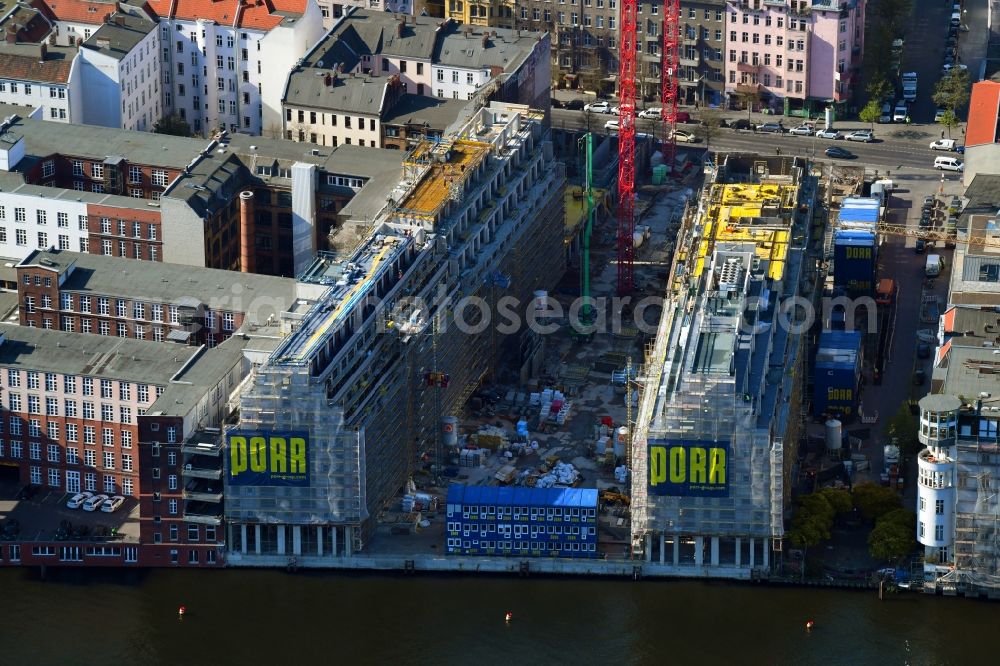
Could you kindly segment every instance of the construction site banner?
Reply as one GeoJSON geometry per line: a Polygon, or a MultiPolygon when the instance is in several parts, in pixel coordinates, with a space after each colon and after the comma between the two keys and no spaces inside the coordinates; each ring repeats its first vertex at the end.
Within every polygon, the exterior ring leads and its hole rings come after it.
{"type": "Polygon", "coordinates": [[[729,457],[729,442],[712,442],[685,440],[649,440],[649,493],[653,495],[699,497],[724,497],[729,495],[729,488],[727,468],[729,457]]]}
{"type": "Polygon", "coordinates": [[[228,449],[228,483],[235,486],[309,486],[308,448],[308,434],[303,432],[245,431],[232,431],[227,433],[228,449]]]}

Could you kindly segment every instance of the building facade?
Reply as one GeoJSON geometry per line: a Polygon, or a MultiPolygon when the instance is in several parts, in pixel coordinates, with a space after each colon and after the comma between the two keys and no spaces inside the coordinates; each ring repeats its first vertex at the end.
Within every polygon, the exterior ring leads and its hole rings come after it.
{"type": "Polygon", "coordinates": [[[267,129],[274,135],[281,126],[281,96],[289,72],[322,34],[322,18],[316,0],[282,0],[246,5],[240,0],[228,0],[206,4],[191,0],[151,0],[150,5],[160,18],[161,64],[165,89],[164,110],[188,122],[196,135],[208,136],[220,129],[258,136],[267,129]]]}
{"type": "MultiPolygon", "coordinates": [[[[486,374],[505,349],[529,349],[525,335],[500,336],[494,349],[491,335],[464,335],[453,326],[445,333],[431,333],[430,320],[445,312],[414,312],[415,303],[403,295],[449,293],[463,283],[470,293],[494,298],[487,284],[491,275],[511,275],[507,293],[529,304],[534,290],[548,288],[561,276],[563,229],[563,173],[544,138],[542,116],[523,107],[495,103],[479,110],[460,130],[438,142],[423,142],[405,156],[403,177],[389,197],[394,202],[371,221],[340,230],[344,247],[353,248],[347,263],[322,256],[301,276],[302,292],[314,294],[297,328],[257,369],[240,399],[240,421],[234,435],[294,433],[305,441],[308,474],[292,487],[260,477],[257,482],[235,482],[227,475],[225,508],[231,546],[229,564],[251,566],[320,566],[331,557],[350,557],[366,548],[378,511],[402,488],[418,442],[427,441],[441,426],[430,403],[449,409],[486,374]],[[434,342],[440,350],[437,369],[449,374],[452,382],[442,387],[428,387],[428,351],[434,342]],[[387,317],[399,323],[396,335],[375,335],[378,320],[387,317]],[[435,229],[450,252],[442,254],[428,240],[435,229]],[[475,142],[457,138],[479,126],[475,142]],[[505,151],[486,148],[505,145],[505,151]]],[[[434,298],[433,309],[447,306],[434,298]]]]}
{"type": "Polygon", "coordinates": [[[0,45],[0,103],[40,110],[43,118],[54,122],[69,123],[80,122],[79,106],[83,100],[74,66],[75,49],[65,47],[51,46],[45,43],[14,43],[9,40],[0,45]]]}
{"type": "Polygon", "coordinates": [[[5,432],[0,441],[0,461],[9,479],[54,493],[122,494],[126,501],[115,513],[78,514],[68,526],[64,513],[45,509],[24,513],[16,506],[6,517],[17,520],[21,530],[5,543],[0,565],[117,566],[218,566],[224,564],[222,534],[217,517],[191,503],[203,501],[212,480],[183,479],[184,460],[172,447],[177,442],[186,442],[199,428],[218,427],[227,409],[229,396],[246,373],[241,338],[236,338],[214,350],[33,328],[5,325],[0,338],[0,383],[4,392],[3,417],[5,432]],[[86,542],[65,543],[70,532],[88,537],[86,542]]]}
{"type": "Polygon", "coordinates": [[[80,123],[140,131],[151,131],[163,114],[160,61],[160,33],[155,22],[146,16],[117,13],[100,26],[82,45],[77,56],[82,97],[80,123]]]}
{"type": "Polygon", "coordinates": [[[167,341],[214,347],[232,336],[246,321],[260,325],[290,308],[295,301],[295,281],[290,279],[163,263],[151,267],[121,258],[54,250],[37,250],[17,265],[19,310],[19,324],[25,326],[162,342],[167,341]]]}

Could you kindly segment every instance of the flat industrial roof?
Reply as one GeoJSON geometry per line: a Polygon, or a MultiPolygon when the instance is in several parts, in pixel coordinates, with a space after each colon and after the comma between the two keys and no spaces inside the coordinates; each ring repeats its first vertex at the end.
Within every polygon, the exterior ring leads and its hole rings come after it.
{"type": "Polygon", "coordinates": [[[129,259],[52,249],[48,250],[35,250],[20,263],[19,267],[36,266],[62,274],[71,271],[60,287],[61,290],[169,304],[192,298],[205,305],[220,304],[216,309],[242,311],[256,298],[285,303],[282,309],[295,301],[295,279],[160,262],[142,262],[129,259]]]}
{"type": "Polygon", "coordinates": [[[165,385],[199,351],[199,347],[90,334],[65,332],[2,323],[0,327],[0,367],[79,375],[160,385],[165,385]]]}

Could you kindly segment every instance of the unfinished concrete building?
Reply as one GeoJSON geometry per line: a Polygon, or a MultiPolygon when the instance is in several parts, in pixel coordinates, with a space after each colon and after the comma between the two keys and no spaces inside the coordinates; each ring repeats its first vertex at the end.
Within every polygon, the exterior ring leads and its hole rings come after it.
{"type": "MultiPolygon", "coordinates": [[[[369,224],[346,225],[339,233],[362,240],[350,253],[320,255],[299,282],[300,303],[283,317],[294,330],[257,369],[241,400],[238,433],[296,433],[307,440],[308,473],[290,485],[261,476],[254,484],[235,484],[232,463],[227,477],[226,504],[231,566],[286,566],[292,557],[298,566],[322,566],[334,557],[349,557],[365,549],[376,518],[405,483],[418,455],[434,455],[442,418],[461,406],[500,357],[509,354],[515,367],[532,364],[543,343],[525,327],[504,336],[485,319],[503,295],[515,296],[527,307],[533,291],[551,288],[563,274],[563,167],[555,161],[539,115],[524,106],[495,103],[475,111],[457,133],[440,141],[421,143],[406,155],[399,185],[381,205],[382,211],[369,224]],[[465,327],[456,325],[463,297],[479,296],[489,307],[464,309],[465,327]]],[[[333,247],[355,246],[336,238],[333,247]]]]}
{"type": "Polygon", "coordinates": [[[816,188],[803,159],[723,154],[697,207],[683,224],[657,335],[640,378],[642,392],[632,446],[632,551],[648,563],[675,575],[746,578],[770,567],[781,548],[789,473],[801,422],[799,399],[805,350],[796,313],[787,309],[787,300],[802,293],[807,234],[816,188]]]}

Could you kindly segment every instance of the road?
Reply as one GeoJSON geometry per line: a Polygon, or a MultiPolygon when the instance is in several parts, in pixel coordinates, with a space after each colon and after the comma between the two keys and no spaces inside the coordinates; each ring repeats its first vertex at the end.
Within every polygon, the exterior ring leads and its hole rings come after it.
{"type": "MultiPolygon", "coordinates": [[[[824,161],[822,154],[827,147],[835,145],[843,147],[857,155],[859,159],[839,162],[884,168],[893,171],[905,168],[932,173],[934,157],[941,153],[929,150],[929,143],[940,136],[940,125],[876,125],[875,133],[876,141],[870,144],[855,142],[824,140],[811,137],[772,134],[762,135],[719,128],[717,136],[712,138],[710,144],[713,150],[761,151],[763,141],[769,150],[779,149],[785,154],[817,155],[824,161]]],[[[552,127],[559,129],[585,130],[588,121],[586,113],[562,109],[552,109],[552,127]]],[[[604,123],[617,117],[603,114],[589,114],[590,129],[597,134],[613,135],[617,132],[604,130],[604,123]]],[[[637,118],[637,131],[657,136],[662,132],[661,123],[637,118]]],[[[867,129],[865,124],[857,122],[837,123],[837,128],[842,130],[867,129]]],[[[755,115],[754,121],[777,120],[772,116],[755,115]]],[[[702,143],[683,145],[688,148],[703,149],[706,145],[702,143]]],[[[798,121],[794,119],[786,119],[786,127],[794,127],[798,121]]],[[[680,127],[694,132],[698,125],[688,124],[680,127]]]]}
{"type": "MultiPolygon", "coordinates": [[[[915,71],[918,75],[917,99],[911,107],[910,115],[914,122],[923,123],[933,123],[936,106],[932,99],[934,87],[942,75],[942,70],[945,42],[954,0],[914,0],[912,15],[906,26],[902,71],[915,71]]],[[[971,33],[959,33],[960,46],[966,41],[971,33]]],[[[897,90],[897,100],[901,93],[897,90]]]]}

